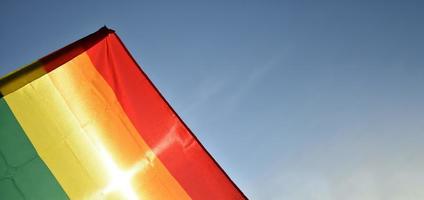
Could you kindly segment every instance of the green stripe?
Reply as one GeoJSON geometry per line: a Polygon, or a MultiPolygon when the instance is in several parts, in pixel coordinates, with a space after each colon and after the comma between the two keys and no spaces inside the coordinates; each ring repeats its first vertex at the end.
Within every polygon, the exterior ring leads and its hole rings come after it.
{"type": "Polygon", "coordinates": [[[5,100],[1,97],[0,102],[0,199],[9,199],[14,200],[27,199],[53,200],[69,199],[61,187],[53,175],[38,155],[36,151],[12,113],[5,100]]]}

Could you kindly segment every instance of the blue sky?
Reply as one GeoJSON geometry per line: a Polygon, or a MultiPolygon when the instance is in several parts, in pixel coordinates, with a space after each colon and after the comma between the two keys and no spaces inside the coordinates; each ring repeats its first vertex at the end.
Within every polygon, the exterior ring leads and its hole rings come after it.
{"type": "Polygon", "coordinates": [[[380,200],[413,200],[424,199],[424,156],[424,25],[424,3],[419,1],[235,1],[62,1],[29,1],[1,0],[0,8],[0,76],[5,74],[95,31],[104,25],[114,28],[133,55],[170,103],[195,133],[210,152],[245,193],[252,199],[325,200],[380,200]]]}

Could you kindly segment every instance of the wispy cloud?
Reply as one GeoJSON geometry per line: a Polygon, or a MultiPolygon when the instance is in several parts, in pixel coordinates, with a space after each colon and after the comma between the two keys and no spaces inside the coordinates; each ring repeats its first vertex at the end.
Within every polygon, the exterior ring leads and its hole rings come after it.
{"type": "Polygon", "coordinates": [[[246,78],[242,79],[242,82],[240,82],[239,86],[236,91],[233,92],[231,96],[229,96],[229,104],[232,105],[237,104],[245,95],[251,91],[254,86],[258,84],[261,80],[265,78],[268,74],[276,65],[279,59],[275,58],[273,58],[267,63],[262,66],[259,66],[255,68],[250,72],[246,78]]]}
{"type": "Polygon", "coordinates": [[[195,111],[197,109],[202,106],[205,106],[211,98],[217,95],[225,89],[229,83],[229,80],[225,77],[219,77],[221,78],[213,77],[207,77],[206,79],[202,80],[196,88],[195,93],[193,96],[192,100],[183,112],[188,113],[195,111]]]}
{"type": "Polygon", "coordinates": [[[192,112],[199,108],[203,106],[207,106],[209,102],[214,97],[218,95],[223,95],[222,98],[225,103],[225,110],[230,111],[235,108],[238,103],[250,92],[252,91],[252,88],[265,78],[276,65],[280,59],[279,57],[272,57],[268,62],[261,66],[245,69],[250,71],[246,73],[240,73],[245,76],[241,76],[237,73],[229,73],[222,76],[211,76],[206,78],[200,82],[196,89],[191,102],[190,101],[189,106],[183,111],[186,113],[192,112]]]}

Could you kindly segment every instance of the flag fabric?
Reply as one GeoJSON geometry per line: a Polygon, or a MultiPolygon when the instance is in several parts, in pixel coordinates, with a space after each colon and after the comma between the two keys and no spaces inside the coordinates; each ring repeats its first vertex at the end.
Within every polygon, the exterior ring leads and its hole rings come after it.
{"type": "Polygon", "coordinates": [[[184,199],[247,199],[244,195],[225,173],[166,101],[135,61],[113,30],[103,27],[98,31],[0,79],[0,199],[184,199]]]}

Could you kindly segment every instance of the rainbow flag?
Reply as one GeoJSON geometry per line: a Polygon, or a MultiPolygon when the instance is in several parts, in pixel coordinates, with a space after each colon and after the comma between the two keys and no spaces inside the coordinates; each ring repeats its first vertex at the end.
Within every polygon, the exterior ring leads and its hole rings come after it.
{"type": "Polygon", "coordinates": [[[14,200],[23,199],[157,199],[247,199],[244,195],[225,173],[166,101],[135,61],[113,30],[103,27],[98,31],[0,79],[0,199],[14,200]]]}

